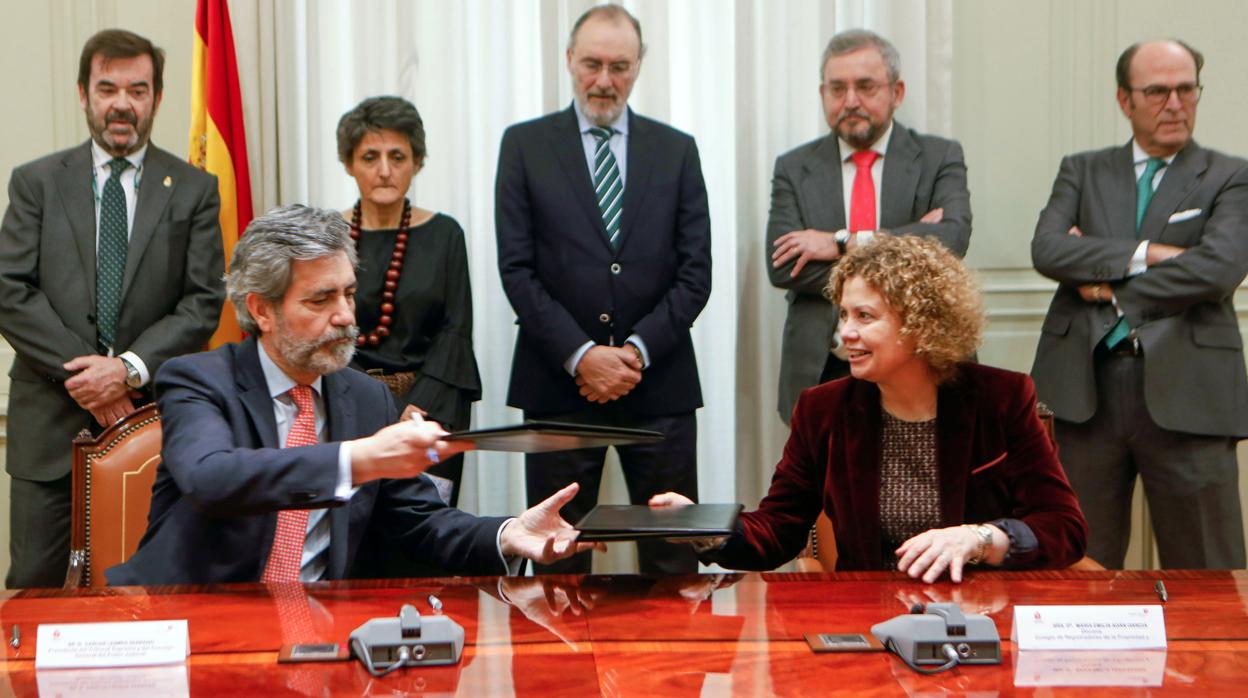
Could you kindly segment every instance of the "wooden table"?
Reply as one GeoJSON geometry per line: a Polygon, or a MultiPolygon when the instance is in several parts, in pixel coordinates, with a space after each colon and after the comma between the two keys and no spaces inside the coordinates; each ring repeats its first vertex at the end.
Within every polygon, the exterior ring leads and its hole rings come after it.
{"type": "MultiPolygon", "coordinates": [[[[1248,572],[1167,572],[979,573],[960,584],[923,585],[891,573],[697,575],[653,580],[630,576],[354,581],[269,588],[262,585],[126,588],[78,591],[30,590],[0,593],[0,632],[7,641],[14,623],[22,627],[21,649],[7,647],[0,687],[18,695],[83,694],[108,683],[135,686],[129,694],[142,695],[142,684],[188,686],[191,695],[284,695],[641,696],[969,695],[1087,694],[1091,688],[1035,688],[1022,685],[1034,680],[1008,641],[1014,604],[1157,604],[1153,583],[1163,578],[1171,598],[1165,608],[1169,652],[1151,657],[1164,665],[1161,687],[1095,689],[1098,696],[1123,694],[1248,695],[1248,572]],[[937,676],[919,676],[887,654],[812,654],[802,637],[806,634],[868,632],[871,625],[926,601],[956,601],[967,611],[990,615],[1004,639],[1002,665],[959,668],[937,676]],[[430,614],[430,593],[441,599],[445,613],[464,625],[468,643],[459,666],[403,669],[383,679],[372,679],[357,663],[277,665],[276,651],[285,642],[341,642],[367,618],[394,616],[404,602],[430,614]],[[91,672],[34,672],[35,628],[39,623],[176,619],[188,619],[193,653],[186,665],[149,674],[120,669],[91,672]]],[[[1107,674],[1141,659],[1140,653],[1125,653],[1107,664],[1107,674]]]]}

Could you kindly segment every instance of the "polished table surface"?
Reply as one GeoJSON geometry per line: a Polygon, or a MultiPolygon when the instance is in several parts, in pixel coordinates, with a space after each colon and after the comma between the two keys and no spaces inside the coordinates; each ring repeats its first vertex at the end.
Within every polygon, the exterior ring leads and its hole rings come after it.
{"type": "Polygon", "coordinates": [[[997,695],[1165,695],[1248,695],[1248,571],[1095,572],[972,573],[964,583],[925,585],[891,573],[783,574],[711,574],[659,579],[625,576],[357,581],[278,586],[250,585],[125,588],[72,591],[30,590],[0,592],[0,632],[7,641],[14,623],[22,628],[20,649],[6,645],[0,693],[85,695],[122,685],[121,695],[142,695],[145,689],[188,687],[191,695],[295,695],[624,696],[997,695]],[[1140,681],[1140,665],[1150,666],[1159,686],[1036,688],[1033,682],[1064,673],[1063,660],[1047,665],[1040,677],[1009,642],[1013,606],[1020,604],[1158,604],[1154,582],[1163,579],[1170,597],[1164,611],[1168,651],[1155,653],[1112,653],[1102,658],[1102,676],[1121,675],[1122,685],[1140,681]],[[927,601],[950,601],[993,618],[1004,641],[1002,665],[957,668],[935,676],[920,676],[889,654],[812,654],[803,638],[807,633],[868,633],[871,625],[927,601]],[[358,663],[276,664],[277,649],[290,642],[344,642],[351,631],[370,618],[394,616],[405,602],[431,614],[430,593],[442,600],[443,612],[465,627],[467,643],[458,666],[407,668],[382,678],[371,678],[358,663]],[[185,666],[158,670],[34,671],[36,626],[42,623],[188,619],[192,654],[185,666]]]}

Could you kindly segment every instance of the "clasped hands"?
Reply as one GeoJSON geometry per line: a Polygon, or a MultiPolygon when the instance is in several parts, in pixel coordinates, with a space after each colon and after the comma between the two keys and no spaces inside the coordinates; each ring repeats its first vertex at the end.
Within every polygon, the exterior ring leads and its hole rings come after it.
{"type": "Polygon", "coordinates": [[[128,388],[125,383],[127,371],[120,358],[100,355],[86,355],[73,358],[62,367],[73,374],[64,383],[65,388],[78,405],[89,412],[101,426],[107,427],[136,410],[132,400],[141,397],[139,393],[128,388]]]}
{"type": "MultiPolygon", "coordinates": [[[[814,261],[830,262],[840,258],[840,252],[834,237],[835,233],[809,229],[790,231],[782,235],[773,242],[772,264],[774,268],[780,268],[796,257],[798,259],[790,273],[790,277],[796,277],[809,262],[814,261]]],[[[940,223],[943,219],[943,208],[936,208],[923,216],[918,222],[931,224],[940,223]]],[[[850,235],[847,249],[852,249],[858,245],[857,235],[850,235]]]]}
{"type": "Polygon", "coordinates": [[[590,348],[581,358],[576,368],[576,382],[580,394],[590,402],[602,404],[618,399],[631,391],[642,380],[642,366],[635,350],[630,346],[616,347],[597,345],[590,348]]]}

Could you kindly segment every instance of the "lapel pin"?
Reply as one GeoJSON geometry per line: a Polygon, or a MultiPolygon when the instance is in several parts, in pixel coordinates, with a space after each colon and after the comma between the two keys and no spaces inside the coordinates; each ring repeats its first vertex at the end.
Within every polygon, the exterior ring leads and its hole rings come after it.
{"type": "Polygon", "coordinates": [[[172,179],[170,176],[166,176],[163,181],[163,186],[167,188],[172,186],[172,179]]]}

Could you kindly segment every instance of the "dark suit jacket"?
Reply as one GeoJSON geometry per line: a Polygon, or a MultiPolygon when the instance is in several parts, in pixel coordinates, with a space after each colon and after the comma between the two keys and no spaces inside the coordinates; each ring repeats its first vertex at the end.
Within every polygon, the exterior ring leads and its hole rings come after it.
{"type": "MultiPolygon", "coordinates": [[[[781,418],[787,421],[801,391],[817,383],[826,362],[840,311],[823,295],[833,263],[809,262],[797,277],[790,277],[795,259],[776,269],[771,264],[774,240],[789,232],[808,228],[830,232],[847,228],[847,214],[843,204],[842,159],[836,134],[830,134],[779,156],[775,165],[765,247],[763,258],[773,286],[787,290],[788,312],[783,332],[778,405],[781,418]]],[[[881,181],[879,226],[894,233],[933,236],[957,255],[964,256],[969,246],[972,218],[962,148],[956,141],[918,133],[896,122],[886,150],[881,181]],[[944,208],[943,222],[936,224],[918,223],[919,218],[935,208],[944,208]]]]}
{"type": "Polygon", "coordinates": [[[703,404],[689,328],[708,300],[711,284],[710,229],[707,199],[696,146],[692,137],[629,111],[627,170],[619,249],[611,248],[596,201],[573,108],[508,128],[502,139],[496,186],[496,224],[499,266],[504,288],[517,315],[519,326],[507,404],[529,411],[566,413],[589,406],[562,365],[585,341],[618,345],[635,332],[645,341],[651,363],[637,387],[619,401],[620,407],[644,416],[690,412],[703,404]]]}
{"type": "Polygon", "coordinates": [[[1137,331],[1145,360],[1144,396],[1151,418],[1161,427],[1179,432],[1248,438],[1248,379],[1232,295],[1248,273],[1248,161],[1208,150],[1191,141],[1168,166],[1143,218],[1139,238],[1135,229],[1136,196],[1132,144],[1064,157],[1050,198],[1039,219],[1031,247],[1036,270],[1060,283],[1043,324],[1032,373],[1041,399],[1062,419],[1082,423],[1095,414],[1098,400],[1092,352],[1118,318],[1112,305],[1084,303],[1076,288],[1083,284],[1109,282],[1129,324],[1137,331]],[[1142,239],[1184,247],[1187,251],[1128,279],[1129,260],[1142,239]],[[1067,235],[1072,224],[1080,227],[1083,237],[1067,235]]]}
{"type": "Polygon", "coordinates": [[[106,572],[110,585],[253,582],[260,578],[271,549],[279,509],[335,507],[329,512],[332,533],[325,579],[349,578],[359,560],[360,542],[367,536],[391,540],[390,554],[406,554],[441,568],[467,573],[502,574],[506,571],[496,547],[496,535],[503,518],[479,518],[442,504],[429,478],[372,481],[360,487],[344,505],[335,502],[339,442],[367,436],[398,419],[397,409],[385,385],[351,368],[324,377],[322,384],[330,443],[283,450],[278,442],[272,402],[259,360],[257,340],[250,338],[243,343],[173,360],[164,365],[156,381],[163,430],[162,461],[153,490],[148,528],[134,557],[106,572]]]}
{"type": "MultiPolygon", "coordinates": [[[[11,475],[41,482],[65,476],[71,468],[70,443],[79,430],[95,422],[68,394],[62,383],[69,376],[61,365],[73,357],[97,353],[97,329],[95,324],[96,238],[90,142],[43,158],[14,169],[9,188],[10,203],[0,230],[0,331],[17,352],[12,367],[6,468],[11,475]]],[[[222,243],[218,220],[219,204],[216,179],[154,146],[148,146],[129,245],[116,338],[116,352],[134,351],[154,376],[164,360],[201,349],[217,326],[224,296],[222,243]]]]}
{"type": "MultiPolygon", "coordinates": [[[[1039,545],[1033,553],[1008,560],[1013,568],[1063,568],[1082,558],[1086,543],[1086,522],[1036,411],[1035,394],[1030,378],[1022,374],[970,363],[961,365],[956,381],[941,387],[938,394],[937,443],[942,527],[1007,518],[1020,519],[1033,530],[1039,545]]],[[[806,537],[820,510],[827,512],[836,534],[839,570],[883,569],[879,508],[882,438],[882,420],[878,386],[847,377],[803,391],[793,415],[792,430],[768,492],[757,510],[740,516],[737,533],[709,559],[739,569],[772,569],[792,559],[806,543],[806,537]]]]}

